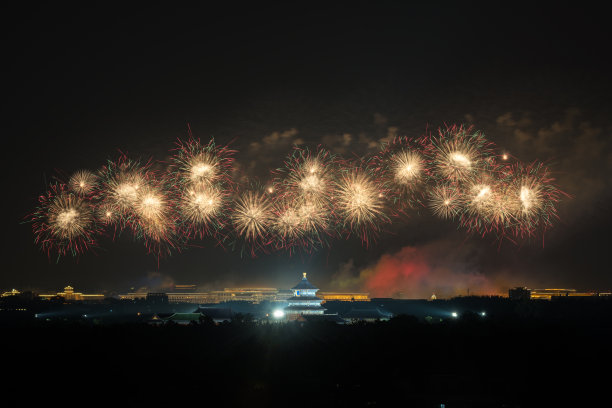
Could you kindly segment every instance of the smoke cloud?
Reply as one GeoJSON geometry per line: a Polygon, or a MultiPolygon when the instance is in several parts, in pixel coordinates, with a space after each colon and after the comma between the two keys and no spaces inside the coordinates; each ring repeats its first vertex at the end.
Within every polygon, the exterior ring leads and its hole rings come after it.
{"type": "Polygon", "coordinates": [[[419,246],[406,246],[395,252],[382,255],[373,265],[357,270],[354,266],[352,260],[341,266],[336,274],[332,277],[331,286],[338,290],[352,290],[368,292],[371,297],[427,298],[434,294],[438,297],[447,297],[470,294],[479,295],[496,295],[504,293],[507,287],[501,274],[496,273],[494,277],[489,277],[480,269],[482,250],[469,244],[457,245],[456,241],[442,240],[419,246]]]}

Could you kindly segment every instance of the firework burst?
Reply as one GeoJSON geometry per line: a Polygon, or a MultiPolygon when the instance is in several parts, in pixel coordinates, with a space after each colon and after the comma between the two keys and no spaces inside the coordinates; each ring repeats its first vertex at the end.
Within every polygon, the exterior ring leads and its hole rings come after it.
{"type": "Polygon", "coordinates": [[[377,183],[372,176],[362,169],[356,169],[354,170],[346,170],[342,175],[336,186],[335,197],[336,208],[344,226],[350,231],[358,235],[363,242],[367,243],[372,235],[375,235],[380,229],[380,224],[388,221],[388,218],[384,212],[384,198],[385,194],[381,191],[381,183],[377,183]]]}
{"type": "Polygon", "coordinates": [[[102,204],[95,207],[95,215],[97,220],[101,223],[107,225],[114,224],[118,221],[120,212],[116,208],[109,204],[102,204]]]}
{"type": "Polygon", "coordinates": [[[74,173],[69,179],[68,184],[71,190],[80,196],[85,196],[91,194],[95,189],[97,185],[97,176],[93,173],[89,171],[85,170],[81,170],[74,173]]]}
{"type": "Polygon", "coordinates": [[[179,210],[182,221],[189,234],[202,238],[210,233],[211,231],[218,232],[224,227],[223,216],[226,212],[227,198],[223,191],[217,187],[203,184],[188,188],[181,195],[179,205],[179,210]]]}
{"type": "Polygon", "coordinates": [[[278,237],[277,240],[277,246],[288,248],[295,246],[304,235],[305,232],[303,228],[302,221],[299,214],[299,211],[295,208],[294,203],[281,202],[274,203],[273,214],[274,214],[273,223],[273,228],[278,237]]]}
{"type": "Polygon", "coordinates": [[[423,157],[419,153],[406,150],[399,152],[392,157],[392,168],[395,182],[399,185],[404,186],[407,188],[412,188],[419,183],[423,176],[425,164],[423,157]]]}
{"type": "Polygon", "coordinates": [[[491,144],[487,141],[482,133],[462,126],[453,126],[439,131],[438,137],[432,137],[429,150],[429,154],[433,164],[434,169],[439,178],[449,181],[463,182],[467,181],[474,176],[485,163],[487,158],[492,155],[491,144]]]}
{"type": "Polygon", "coordinates": [[[139,201],[140,197],[140,191],[148,186],[150,177],[149,164],[141,166],[139,162],[135,162],[122,155],[117,161],[109,161],[100,171],[100,180],[99,199],[102,206],[108,209],[113,209],[113,213],[116,213],[120,219],[124,220],[133,214],[136,205],[139,201]]]}
{"type": "Polygon", "coordinates": [[[504,205],[503,183],[497,176],[496,169],[492,167],[481,171],[470,180],[463,184],[463,191],[465,198],[464,210],[460,221],[461,225],[468,228],[469,230],[483,234],[502,228],[508,215],[507,209],[504,205]]]}
{"type": "Polygon", "coordinates": [[[283,248],[287,249],[300,248],[308,252],[327,244],[327,238],[331,235],[330,228],[331,223],[329,210],[318,203],[313,201],[293,200],[284,199],[274,203],[273,208],[274,219],[271,227],[276,235],[275,245],[278,249],[283,248]]]}
{"type": "Polygon", "coordinates": [[[31,216],[35,241],[49,256],[53,253],[57,253],[58,257],[68,254],[75,256],[84,252],[90,248],[96,246],[95,236],[100,232],[95,221],[93,209],[89,202],[73,193],[63,184],[51,185],[48,192],[39,198],[39,206],[31,216]]]}
{"type": "Polygon", "coordinates": [[[384,182],[385,190],[383,194],[393,202],[398,211],[402,212],[422,202],[423,195],[427,182],[431,177],[428,163],[425,154],[428,139],[424,138],[415,139],[403,137],[397,137],[390,143],[383,146],[383,150],[373,158],[372,163],[378,178],[384,182]]]}
{"type": "Polygon", "coordinates": [[[159,181],[151,180],[148,185],[140,189],[137,201],[134,205],[135,218],[131,225],[137,237],[143,239],[150,253],[153,253],[159,256],[171,253],[172,250],[180,250],[176,227],[177,223],[176,216],[174,212],[174,203],[163,180],[159,181]]]}
{"type": "Polygon", "coordinates": [[[222,187],[231,183],[231,174],[233,167],[233,154],[236,153],[225,146],[217,146],[213,140],[204,146],[198,139],[190,138],[186,142],[179,140],[177,144],[176,152],[172,158],[171,166],[171,170],[174,174],[177,184],[186,187],[192,187],[200,185],[222,187]]]}
{"type": "Polygon", "coordinates": [[[313,152],[309,150],[295,147],[293,152],[285,161],[285,166],[277,171],[278,176],[271,191],[282,199],[275,201],[274,212],[276,217],[274,225],[274,229],[278,238],[277,247],[291,248],[298,246],[308,251],[312,249],[327,245],[327,238],[331,233],[330,227],[332,214],[331,199],[334,189],[334,179],[337,172],[337,164],[334,156],[324,149],[319,148],[313,152]]]}
{"type": "Polygon", "coordinates": [[[517,163],[511,169],[512,180],[509,184],[508,195],[513,203],[515,221],[511,226],[515,236],[520,238],[534,235],[538,228],[546,229],[553,225],[554,220],[558,218],[555,205],[566,194],[562,192],[553,184],[554,180],[550,175],[550,170],[538,161],[527,165],[517,163]]]}
{"type": "Polygon", "coordinates": [[[78,255],[94,245],[101,226],[120,232],[130,230],[135,238],[143,241],[150,252],[160,256],[182,248],[190,239],[212,237],[221,245],[231,236],[234,247],[238,240],[249,246],[253,255],[259,250],[312,251],[328,245],[331,238],[357,236],[366,244],[380,232],[382,224],[389,222],[391,216],[404,214],[418,206],[428,207],[436,217],[454,220],[469,231],[482,235],[491,234],[512,240],[532,237],[552,226],[557,216],[555,205],[565,194],[554,185],[548,169],[542,163],[522,164],[505,153],[497,154],[482,133],[462,126],[451,126],[440,130],[436,136],[427,135],[419,138],[397,137],[376,156],[349,162],[320,147],[312,150],[296,147],[285,160],[284,166],[272,173],[271,182],[261,189],[257,186],[240,190],[234,180],[233,151],[212,141],[204,144],[190,136],[189,141],[179,141],[167,168],[161,169],[161,163],[148,162],[143,165],[122,155],[117,160],[108,162],[96,173],[83,170],[74,173],[65,184],[54,184],[40,200],[40,205],[31,216],[36,241],[46,253],[78,255]]]}
{"type": "Polygon", "coordinates": [[[234,211],[232,215],[232,219],[237,236],[244,238],[249,244],[261,246],[261,243],[267,241],[269,229],[272,222],[272,208],[270,202],[263,193],[252,191],[247,191],[241,195],[235,204],[234,211]]]}
{"type": "Polygon", "coordinates": [[[429,192],[428,197],[429,199],[428,204],[433,213],[437,216],[443,219],[451,219],[457,217],[463,209],[465,203],[463,193],[454,185],[440,185],[438,186],[434,186],[429,192]]]}
{"type": "Polygon", "coordinates": [[[333,180],[335,172],[335,158],[327,151],[323,149],[319,149],[314,153],[307,149],[302,149],[296,147],[291,155],[286,159],[284,168],[279,169],[275,189],[285,196],[311,203],[321,207],[328,205],[333,188],[333,180]]]}

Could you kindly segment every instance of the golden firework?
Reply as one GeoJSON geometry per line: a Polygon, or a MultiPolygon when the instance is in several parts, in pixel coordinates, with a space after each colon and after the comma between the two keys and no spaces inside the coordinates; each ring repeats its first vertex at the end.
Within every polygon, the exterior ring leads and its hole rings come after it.
{"type": "Polygon", "coordinates": [[[391,167],[395,182],[402,186],[409,187],[414,187],[422,178],[424,167],[424,160],[420,154],[407,150],[403,150],[391,157],[391,167]]]}
{"type": "Polygon", "coordinates": [[[429,193],[429,206],[434,214],[439,217],[445,219],[453,218],[459,214],[464,205],[463,196],[459,189],[453,186],[446,186],[436,186],[431,189],[429,193]]]}
{"type": "Polygon", "coordinates": [[[196,225],[204,225],[208,223],[214,218],[219,216],[221,212],[224,197],[218,188],[204,185],[191,188],[182,196],[181,207],[182,213],[185,220],[196,225]]]}
{"type": "Polygon", "coordinates": [[[85,234],[93,222],[93,213],[90,206],[82,199],[71,194],[61,194],[53,199],[49,206],[48,215],[48,223],[52,234],[57,238],[61,240],[72,240],[85,234]]]}
{"type": "Polygon", "coordinates": [[[85,195],[89,194],[95,190],[97,180],[97,176],[91,172],[86,170],[81,170],[74,173],[70,178],[68,184],[73,192],[79,195],[85,195]]]}
{"type": "Polygon", "coordinates": [[[363,170],[358,170],[343,175],[336,188],[336,206],[343,219],[345,224],[349,225],[354,228],[370,226],[376,229],[376,222],[380,217],[385,218],[383,210],[384,203],[376,183],[363,170]]]}
{"type": "Polygon", "coordinates": [[[244,237],[245,239],[253,241],[266,235],[267,231],[271,224],[272,220],[271,204],[263,194],[252,191],[247,191],[235,202],[235,210],[232,218],[237,234],[244,237]]]}

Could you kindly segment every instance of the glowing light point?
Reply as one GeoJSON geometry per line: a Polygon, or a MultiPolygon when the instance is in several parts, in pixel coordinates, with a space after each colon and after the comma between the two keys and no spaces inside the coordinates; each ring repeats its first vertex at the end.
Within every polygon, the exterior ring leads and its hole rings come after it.
{"type": "Polygon", "coordinates": [[[463,154],[459,152],[454,152],[449,155],[450,160],[456,165],[463,167],[470,167],[471,163],[471,161],[463,154]]]}

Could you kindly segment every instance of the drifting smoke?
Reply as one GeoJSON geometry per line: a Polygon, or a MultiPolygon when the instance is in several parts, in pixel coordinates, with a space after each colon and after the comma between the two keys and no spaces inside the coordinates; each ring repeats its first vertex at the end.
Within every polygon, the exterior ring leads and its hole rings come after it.
{"type": "Polygon", "coordinates": [[[434,293],[439,297],[448,297],[468,294],[483,295],[497,295],[503,293],[507,287],[499,273],[493,278],[486,277],[479,265],[480,252],[467,244],[457,247],[456,242],[449,241],[439,241],[421,246],[407,246],[395,253],[382,255],[376,263],[358,271],[354,270],[352,260],[342,266],[332,279],[331,285],[339,290],[352,290],[369,292],[372,297],[428,298],[434,293]]]}
{"type": "Polygon", "coordinates": [[[162,291],[171,290],[175,285],[175,281],[171,276],[158,272],[148,271],[146,278],[141,279],[140,285],[152,291],[162,291]]]}

